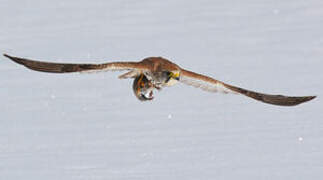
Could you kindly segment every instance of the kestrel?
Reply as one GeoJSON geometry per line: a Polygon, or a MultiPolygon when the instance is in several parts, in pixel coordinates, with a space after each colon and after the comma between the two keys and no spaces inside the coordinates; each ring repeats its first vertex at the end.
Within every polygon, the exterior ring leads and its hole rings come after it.
{"type": "Polygon", "coordinates": [[[259,101],[270,104],[284,106],[294,106],[314,99],[317,96],[292,96],[274,95],[261,93],[244,89],[239,87],[233,86],[223,82],[204,75],[183,69],[174,63],[162,57],[150,57],[138,62],[112,62],[100,64],[83,64],[61,63],[48,62],[32,60],[24,58],[15,57],[4,54],[4,56],[19,64],[23,65],[28,68],[37,71],[53,73],[91,72],[92,71],[96,72],[105,71],[128,71],[128,72],[118,77],[121,79],[134,78],[133,89],[135,96],[142,101],[153,100],[153,90],[156,89],[160,90],[164,87],[171,86],[178,82],[193,86],[209,92],[217,92],[241,94],[259,101]]]}

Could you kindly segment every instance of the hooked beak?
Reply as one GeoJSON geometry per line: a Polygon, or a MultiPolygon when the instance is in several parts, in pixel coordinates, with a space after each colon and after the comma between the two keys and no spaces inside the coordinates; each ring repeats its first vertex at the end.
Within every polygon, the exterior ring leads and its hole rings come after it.
{"type": "Polygon", "coordinates": [[[178,81],[180,80],[180,73],[178,72],[174,73],[172,71],[170,76],[173,80],[174,79],[178,81]]]}

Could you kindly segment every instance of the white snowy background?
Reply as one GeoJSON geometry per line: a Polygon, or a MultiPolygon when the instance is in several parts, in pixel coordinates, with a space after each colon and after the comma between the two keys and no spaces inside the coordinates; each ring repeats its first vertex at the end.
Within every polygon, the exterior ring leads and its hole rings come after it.
{"type": "Polygon", "coordinates": [[[316,100],[294,107],[281,107],[264,104],[242,96],[234,95],[213,94],[180,84],[156,93],[155,101],[142,103],[135,98],[131,89],[131,80],[117,80],[118,72],[90,74],[50,74],[31,71],[0,56],[0,180],[32,180],[54,179],[67,180],[135,179],[142,180],[183,179],[187,180],[242,179],[298,180],[323,179],[323,103],[321,99],[323,86],[323,0],[185,0],[91,0],[0,0],[0,53],[48,61],[78,63],[99,63],[117,60],[139,60],[151,56],[163,56],[188,69],[209,75],[223,81],[249,89],[267,93],[295,95],[319,95],[316,100]]]}

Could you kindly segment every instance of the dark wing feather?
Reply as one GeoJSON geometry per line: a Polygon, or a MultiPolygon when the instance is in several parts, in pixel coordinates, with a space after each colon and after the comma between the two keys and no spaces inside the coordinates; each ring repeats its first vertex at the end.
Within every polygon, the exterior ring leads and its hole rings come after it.
{"type": "Polygon", "coordinates": [[[214,92],[219,92],[217,91],[228,93],[238,93],[252,98],[262,102],[275,105],[286,106],[294,106],[311,100],[315,98],[317,96],[290,96],[276,95],[266,94],[248,90],[238,87],[230,85],[214,79],[213,78],[196,73],[186,70],[182,69],[180,81],[188,85],[189,85],[200,88],[207,91],[214,92]]]}
{"type": "Polygon", "coordinates": [[[100,64],[82,64],[60,63],[47,62],[32,60],[24,58],[15,57],[4,54],[4,56],[19,64],[20,64],[30,69],[37,71],[55,73],[69,73],[73,72],[102,71],[116,71],[121,70],[146,69],[147,67],[137,62],[115,62],[100,64]]]}

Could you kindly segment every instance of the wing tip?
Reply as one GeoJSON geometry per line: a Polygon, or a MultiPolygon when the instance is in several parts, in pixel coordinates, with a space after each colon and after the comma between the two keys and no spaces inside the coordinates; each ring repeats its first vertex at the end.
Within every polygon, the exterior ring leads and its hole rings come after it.
{"type": "Polygon", "coordinates": [[[5,53],[4,52],[3,56],[10,59],[11,60],[15,61],[16,63],[16,58],[5,53]]]}
{"type": "Polygon", "coordinates": [[[314,99],[318,96],[315,95],[313,96],[305,96],[304,98],[304,102],[306,102],[314,99]]]}
{"type": "Polygon", "coordinates": [[[5,53],[4,52],[3,56],[10,59],[14,61],[18,58],[17,57],[11,56],[5,53]]]}
{"type": "Polygon", "coordinates": [[[8,55],[9,54],[4,53],[3,56],[8,58],[13,61],[19,64],[25,65],[25,59],[20,58],[8,55]]]}
{"type": "Polygon", "coordinates": [[[3,53],[3,56],[9,58],[11,58],[11,56],[7,55],[9,54],[3,53]]]}
{"type": "Polygon", "coordinates": [[[262,102],[264,102],[275,105],[286,106],[296,106],[312,100],[316,98],[318,96],[299,96],[293,97],[283,96],[279,95],[281,96],[277,96],[277,98],[273,98],[269,97],[270,98],[265,98],[265,101],[262,102]]]}
{"type": "Polygon", "coordinates": [[[316,96],[310,96],[296,97],[295,100],[296,98],[295,102],[290,105],[290,106],[294,106],[299,105],[312,100],[316,98],[318,96],[314,95],[316,96]]]}

